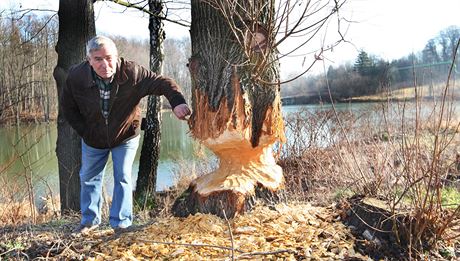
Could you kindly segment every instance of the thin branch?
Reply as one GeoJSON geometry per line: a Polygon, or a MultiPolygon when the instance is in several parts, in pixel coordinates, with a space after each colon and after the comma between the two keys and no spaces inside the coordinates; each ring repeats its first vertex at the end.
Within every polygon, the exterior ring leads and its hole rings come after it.
{"type": "Polygon", "coordinates": [[[34,35],[27,40],[21,43],[21,45],[23,45],[33,40],[37,35],[41,33],[41,32],[52,20],[57,14],[58,13],[56,13],[52,15],[44,24],[34,35]]]}
{"type": "Polygon", "coordinates": [[[16,250],[20,250],[21,249],[16,247],[14,248],[13,248],[4,252],[0,253],[0,257],[1,257],[5,255],[16,250]]]}
{"type": "Polygon", "coordinates": [[[227,227],[228,227],[231,241],[231,257],[232,261],[236,260],[235,259],[234,250],[234,240],[232,230],[228,219],[224,208],[222,202],[222,200],[220,203],[222,207],[223,214],[226,221],[227,227]]]}
{"type": "Polygon", "coordinates": [[[290,249],[281,249],[279,250],[263,252],[255,252],[245,253],[238,256],[236,257],[238,258],[251,256],[264,255],[275,255],[284,253],[295,254],[297,253],[297,251],[290,249]]]}
{"type": "Polygon", "coordinates": [[[158,244],[169,245],[174,245],[190,247],[205,247],[221,249],[225,250],[234,251],[241,253],[243,253],[245,252],[238,249],[234,249],[230,247],[221,246],[208,244],[199,244],[183,243],[167,242],[163,242],[151,240],[143,239],[139,239],[139,241],[146,243],[158,244]]]}
{"type": "MultiPolygon", "coordinates": [[[[330,86],[327,74],[326,71],[325,64],[323,61],[323,68],[325,75],[325,79],[329,97],[330,99],[334,114],[339,124],[339,126],[341,130],[345,135],[344,136],[349,147],[351,143],[344,129],[343,124],[339,117],[336,109],[335,104],[333,101],[332,92],[331,94],[330,86]]],[[[363,180],[367,180],[364,174],[364,172],[359,164],[355,154],[354,151],[351,151],[351,154],[354,161],[363,180]]]]}
{"type": "Polygon", "coordinates": [[[29,13],[34,12],[52,12],[56,14],[57,14],[57,12],[56,10],[48,9],[22,9],[24,10],[19,10],[11,12],[12,15],[19,14],[19,13],[21,14],[20,17],[16,18],[13,19],[17,20],[20,20],[26,15],[29,13]]]}
{"type": "Polygon", "coordinates": [[[343,33],[340,25],[341,21],[347,21],[340,18],[339,10],[347,3],[347,0],[336,0],[323,2],[319,0],[312,4],[310,0],[305,3],[296,2],[292,4],[290,1],[280,2],[277,7],[272,8],[273,2],[265,4],[270,5],[262,7],[251,2],[244,4],[238,1],[202,0],[206,3],[221,13],[235,37],[235,39],[241,47],[246,61],[240,64],[251,64],[251,80],[266,85],[275,85],[287,83],[296,80],[310,70],[317,60],[325,60],[321,53],[332,49],[342,42],[346,42],[345,37],[347,30],[343,33]],[[329,45],[321,47],[319,56],[315,52],[315,59],[307,69],[295,77],[281,83],[279,81],[275,82],[263,78],[267,69],[278,63],[280,59],[296,52],[303,48],[315,38],[321,30],[333,16],[337,16],[338,30],[338,40],[329,45]],[[261,23],[268,32],[266,36],[268,44],[267,50],[260,52],[254,51],[248,41],[255,41],[252,39],[257,39],[253,27],[261,23]],[[290,38],[298,37],[302,39],[297,45],[284,54],[272,55],[280,45],[290,38]],[[260,20],[262,9],[269,9],[276,14],[269,12],[267,20],[262,21],[260,20]],[[294,15],[294,9],[302,5],[298,18],[292,19],[294,15]],[[320,16],[307,25],[306,23],[313,16],[320,16]],[[274,38],[281,33],[283,34],[279,40],[274,38]],[[322,15],[323,9],[326,13],[322,15]],[[325,9],[331,6],[330,10],[325,9]],[[258,61],[254,64],[253,65],[253,61],[258,61]]]}
{"type": "Polygon", "coordinates": [[[239,253],[241,253],[242,254],[236,257],[237,258],[250,256],[265,255],[274,255],[284,253],[289,253],[294,254],[298,253],[294,250],[288,249],[282,249],[273,251],[261,252],[245,252],[241,250],[233,248],[234,247],[227,247],[215,245],[205,244],[194,244],[184,243],[166,242],[162,242],[151,240],[141,239],[137,239],[140,241],[146,243],[159,244],[170,245],[174,245],[190,247],[205,247],[221,249],[231,251],[235,251],[239,253]]]}
{"type": "Polygon", "coordinates": [[[163,20],[176,24],[186,27],[190,27],[190,25],[177,21],[169,19],[165,16],[163,16],[153,13],[149,10],[145,8],[147,6],[140,6],[136,4],[138,3],[130,3],[126,1],[118,0],[97,0],[103,2],[103,1],[107,1],[115,3],[128,8],[133,8],[141,11],[157,18],[161,20],[163,20]]]}

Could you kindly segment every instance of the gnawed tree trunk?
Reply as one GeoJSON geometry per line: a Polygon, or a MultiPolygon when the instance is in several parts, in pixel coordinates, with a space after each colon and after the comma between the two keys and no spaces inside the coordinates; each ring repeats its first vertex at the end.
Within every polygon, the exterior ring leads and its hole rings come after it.
{"type": "MultiPolygon", "coordinates": [[[[136,206],[141,209],[152,208],[155,204],[156,181],[157,177],[157,170],[160,153],[161,125],[161,108],[162,106],[161,97],[151,94],[148,98],[148,105],[145,124],[144,135],[140,158],[139,170],[136,185],[135,198],[136,206]]],[[[163,52],[163,43],[165,36],[161,19],[158,17],[163,11],[163,4],[162,0],[149,0],[149,9],[153,14],[157,14],[158,16],[151,15],[149,20],[150,42],[150,69],[158,74],[162,74],[163,52]]]]}
{"type": "MultiPolygon", "coordinates": [[[[59,36],[56,48],[58,55],[58,60],[53,75],[56,81],[58,93],[58,97],[60,97],[62,90],[66,85],[66,81],[68,70],[70,66],[81,62],[86,58],[86,44],[89,39],[95,35],[95,26],[94,19],[93,0],[60,0],[58,13],[59,17],[59,36]]],[[[61,214],[69,210],[80,211],[80,183],[79,174],[81,159],[81,139],[68,123],[63,116],[61,104],[59,104],[57,127],[58,131],[57,137],[56,152],[59,168],[60,199],[61,205],[61,214]]]]}
{"type": "MultiPolygon", "coordinates": [[[[227,22],[217,10],[200,0],[192,0],[192,22],[191,29],[192,51],[189,67],[191,73],[193,94],[192,99],[193,113],[189,122],[191,133],[220,158],[220,166],[216,171],[204,175],[193,181],[187,191],[178,198],[173,206],[173,213],[178,216],[184,216],[198,212],[215,214],[221,216],[233,217],[250,209],[257,198],[273,200],[278,198],[284,185],[284,180],[281,167],[276,164],[273,154],[272,145],[278,141],[284,141],[284,126],[282,118],[279,85],[266,83],[279,81],[279,65],[275,61],[276,51],[268,48],[266,52],[254,53],[250,58],[251,63],[247,63],[242,46],[238,43],[227,22]],[[271,65],[260,71],[258,79],[253,78],[255,69],[263,62],[271,65]]],[[[266,24],[267,17],[262,12],[257,24],[266,24]]],[[[247,1],[240,0],[243,7],[247,1]]]]}

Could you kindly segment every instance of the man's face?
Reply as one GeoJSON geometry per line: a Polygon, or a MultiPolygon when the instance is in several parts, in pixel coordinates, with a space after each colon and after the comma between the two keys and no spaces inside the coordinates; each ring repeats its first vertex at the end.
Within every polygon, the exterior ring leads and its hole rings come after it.
{"type": "Polygon", "coordinates": [[[117,54],[116,49],[109,47],[103,46],[98,50],[93,51],[89,54],[88,60],[90,64],[93,68],[97,75],[106,80],[110,79],[116,72],[117,54]]]}

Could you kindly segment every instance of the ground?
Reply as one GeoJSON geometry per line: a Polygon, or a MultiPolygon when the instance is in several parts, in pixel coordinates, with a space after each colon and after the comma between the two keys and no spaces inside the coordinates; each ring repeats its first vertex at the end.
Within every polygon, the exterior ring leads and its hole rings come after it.
{"type": "MultiPolygon", "coordinates": [[[[288,204],[283,203],[269,206],[258,206],[251,212],[229,220],[206,214],[198,214],[184,218],[167,217],[156,219],[153,223],[134,226],[132,231],[116,235],[111,228],[103,227],[89,236],[72,236],[71,232],[77,223],[78,218],[56,221],[38,226],[26,226],[2,229],[0,242],[0,259],[15,259],[24,260],[40,258],[59,259],[110,260],[198,260],[203,259],[224,260],[237,259],[292,260],[394,260],[406,259],[400,253],[390,253],[395,246],[385,246],[386,249],[378,249],[375,239],[363,237],[342,222],[343,212],[335,204],[327,207],[315,206],[306,203],[288,204]],[[385,252],[390,256],[382,256],[385,252]]],[[[446,259],[455,260],[455,256],[460,257],[460,244],[456,244],[457,249],[445,254],[446,259]]],[[[444,258],[440,254],[432,255],[432,257],[444,258]]],[[[449,251],[448,247],[443,251],[449,251]]]]}
{"type": "Polygon", "coordinates": [[[118,235],[109,228],[102,228],[90,236],[82,237],[71,237],[71,232],[76,220],[70,220],[29,227],[19,227],[9,230],[4,228],[0,246],[0,258],[34,259],[39,257],[63,259],[128,260],[151,260],[165,259],[172,260],[223,259],[255,259],[283,259],[287,260],[310,259],[319,259],[334,260],[338,259],[361,260],[369,260],[366,256],[358,252],[355,245],[357,240],[343,223],[333,207],[319,207],[300,203],[298,204],[279,204],[271,206],[258,206],[250,213],[238,216],[231,220],[222,219],[212,215],[199,214],[185,218],[172,217],[157,219],[154,223],[135,227],[133,231],[118,235]]]}

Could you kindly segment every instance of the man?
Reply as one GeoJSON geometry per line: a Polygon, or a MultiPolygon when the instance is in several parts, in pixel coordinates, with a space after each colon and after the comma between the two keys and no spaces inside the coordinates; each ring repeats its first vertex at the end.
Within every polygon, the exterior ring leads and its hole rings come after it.
{"type": "Polygon", "coordinates": [[[142,97],[149,95],[164,95],[168,100],[176,117],[182,120],[191,113],[178,86],[172,79],[160,76],[132,62],[119,58],[116,46],[111,39],[101,36],[95,36],[86,45],[87,61],[72,67],[69,71],[61,102],[64,115],[69,123],[82,138],[82,162],[80,171],[81,189],[81,197],[80,201],[82,220],[75,233],[87,234],[98,227],[101,221],[102,189],[104,170],[110,151],[112,155],[114,174],[114,188],[109,220],[111,227],[120,232],[131,226],[133,221],[132,206],[132,188],[131,171],[135,155],[139,144],[140,122],[141,118],[139,104],[142,97]]]}

